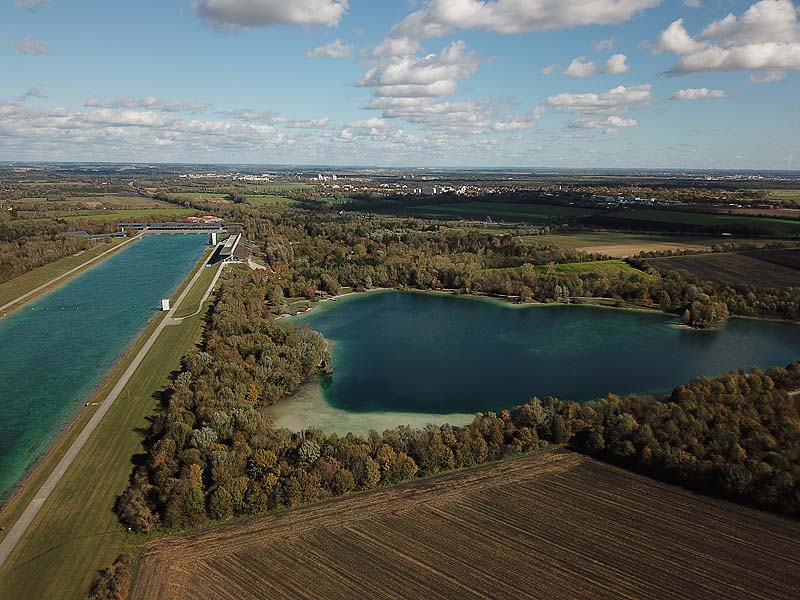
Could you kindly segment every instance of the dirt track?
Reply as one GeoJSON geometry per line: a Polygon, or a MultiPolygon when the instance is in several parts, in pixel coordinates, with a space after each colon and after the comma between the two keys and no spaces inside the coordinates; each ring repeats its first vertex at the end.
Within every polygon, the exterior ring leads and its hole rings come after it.
{"type": "Polygon", "coordinates": [[[565,451],[553,451],[387,489],[381,489],[223,527],[160,540],[146,546],[131,597],[135,599],[170,598],[413,598],[796,598],[800,583],[800,523],[698,496],[565,451]]]}

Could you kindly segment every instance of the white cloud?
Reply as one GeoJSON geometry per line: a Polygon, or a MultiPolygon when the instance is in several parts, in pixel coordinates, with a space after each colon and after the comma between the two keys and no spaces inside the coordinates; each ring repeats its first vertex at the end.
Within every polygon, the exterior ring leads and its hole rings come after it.
{"type": "Polygon", "coordinates": [[[235,28],[247,28],[257,26],[281,25],[281,24],[337,26],[348,8],[349,0],[201,0],[194,5],[196,13],[211,24],[217,26],[227,26],[235,28]]]}
{"type": "Polygon", "coordinates": [[[0,135],[7,143],[30,148],[79,147],[90,148],[92,152],[101,147],[146,149],[154,145],[176,145],[186,152],[217,152],[240,148],[258,151],[267,148],[292,144],[295,138],[270,125],[234,123],[224,120],[184,119],[173,114],[149,110],[121,110],[110,108],[100,108],[76,112],[58,107],[40,110],[31,109],[20,103],[0,103],[0,135]]]}
{"type": "Polygon", "coordinates": [[[423,8],[411,14],[393,28],[391,36],[419,39],[441,36],[455,30],[480,28],[499,33],[511,34],[588,25],[612,24],[625,22],[640,12],[660,4],[661,0],[498,0],[430,0],[423,8]]]}
{"type": "Polygon", "coordinates": [[[786,76],[786,72],[778,70],[779,71],[768,71],[757,73],[753,73],[747,78],[747,82],[750,83],[760,84],[782,82],[786,76]]]}
{"type": "Polygon", "coordinates": [[[427,0],[420,9],[412,13],[392,28],[385,40],[374,51],[374,56],[397,56],[413,54],[420,50],[420,40],[443,36],[458,30],[481,29],[503,34],[514,34],[590,25],[618,24],[628,20],[647,9],[661,4],[661,0],[427,0]]]}
{"type": "Polygon", "coordinates": [[[383,42],[373,49],[372,55],[376,57],[391,56],[399,56],[413,55],[420,51],[422,47],[419,41],[411,39],[407,37],[388,37],[383,42]]]}
{"type": "Polygon", "coordinates": [[[527,114],[500,120],[493,123],[492,127],[495,131],[504,132],[525,130],[530,129],[536,126],[540,118],[546,111],[545,107],[540,106],[527,114]]]}
{"type": "Polygon", "coordinates": [[[691,8],[700,8],[702,5],[701,0],[683,0],[683,6],[691,8]]]}
{"type": "Polygon", "coordinates": [[[36,98],[43,99],[48,97],[44,94],[42,86],[38,84],[35,84],[28,89],[25,93],[16,98],[16,102],[22,103],[26,102],[29,98],[36,98]]]}
{"type": "Polygon", "coordinates": [[[603,93],[565,93],[549,97],[546,102],[547,105],[556,110],[568,112],[596,113],[613,113],[636,108],[641,108],[649,104],[652,99],[652,86],[648,84],[642,84],[630,87],[618,86],[603,93]]]}
{"type": "Polygon", "coordinates": [[[699,36],[692,37],[685,28],[682,19],[674,21],[661,35],[654,49],[654,53],[673,52],[679,56],[669,73],[674,75],[707,71],[773,70],[800,69],[800,24],[797,19],[797,10],[790,0],[761,0],[751,6],[739,17],[731,14],[708,25],[699,36]]]}
{"type": "Polygon", "coordinates": [[[610,74],[618,74],[627,73],[630,69],[626,62],[628,57],[624,54],[613,54],[607,61],[604,68],[604,72],[610,74]]]}
{"type": "Polygon", "coordinates": [[[15,44],[15,46],[19,52],[28,55],[43,55],[53,53],[46,42],[30,37],[28,37],[23,40],[15,44]]]}
{"type": "Polygon", "coordinates": [[[255,123],[277,125],[283,125],[289,128],[298,129],[321,129],[327,127],[330,123],[330,119],[327,117],[312,119],[301,119],[290,117],[284,117],[273,111],[269,110],[247,109],[238,109],[234,110],[219,111],[219,114],[235,119],[249,123],[255,123]]]}
{"type": "Polygon", "coordinates": [[[572,60],[568,67],[563,72],[564,75],[575,77],[588,77],[595,73],[596,69],[596,65],[591,61],[587,61],[585,56],[581,56],[572,60]]]}
{"type": "Polygon", "coordinates": [[[726,97],[726,93],[722,90],[710,90],[704,87],[705,88],[689,88],[680,90],[674,93],[670,98],[671,100],[684,101],[689,101],[708,98],[720,99],[726,97]]]}
{"type": "Polygon", "coordinates": [[[393,57],[387,61],[381,62],[369,70],[356,85],[373,88],[375,96],[398,97],[433,97],[451,94],[456,90],[458,81],[470,78],[477,68],[478,60],[474,53],[466,51],[466,44],[462,41],[456,41],[442,50],[439,54],[432,53],[420,58],[412,56],[393,57]]]}
{"type": "Polygon", "coordinates": [[[546,102],[547,106],[561,112],[580,114],[578,118],[567,122],[567,127],[573,129],[601,129],[606,133],[616,133],[618,128],[638,126],[638,120],[621,116],[626,112],[646,107],[652,99],[652,85],[646,84],[628,87],[622,86],[616,87],[603,93],[580,93],[576,94],[566,93],[549,97],[546,102]]]}
{"type": "Polygon", "coordinates": [[[124,96],[116,98],[112,100],[96,96],[93,96],[86,99],[84,103],[84,107],[97,108],[148,109],[166,112],[200,112],[208,109],[210,105],[203,103],[176,101],[164,101],[152,96],[144,98],[137,98],[124,96]]]}
{"type": "Polygon", "coordinates": [[[553,74],[558,67],[560,65],[556,64],[552,64],[545,67],[544,67],[539,71],[541,75],[545,76],[549,76],[553,74]]]}
{"type": "Polygon", "coordinates": [[[623,128],[634,127],[638,125],[638,121],[634,119],[620,117],[615,115],[612,115],[607,117],[585,116],[567,122],[567,127],[573,129],[601,129],[606,133],[615,133],[617,128],[623,128]]]}
{"type": "Polygon", "coordinates": [[[346,44],[339,39],[337,39],[329,43],[315,48],[306,52],[305,54],[305,58],[318,58],[322,57],[336,59],[346,58],[352,56],[353,46],[346,44]]]}
{"type": "Polygon", "coordinates": [[[314,119],[288,119],[284,121],[276,121],[279,123],[284,123],[286,127],[297,129],[319,129],[327,127],[330,124],[330,120],[327,116],[322,118],[314,119]]]}
{"type": "Polygon", "coordinates": [[[52,0],[15,0],[14,4],[17,8],[21,8],[31,10],[35,10],[40,7],[48,4],[52,3],[52,0]]]}
{"type": "Polygon", "coordinates": [[[606,39],[598,40],[593,43],[593,46],[596,51],[610,51],[615,47],[616,41],[614,37],[606,39]]]}

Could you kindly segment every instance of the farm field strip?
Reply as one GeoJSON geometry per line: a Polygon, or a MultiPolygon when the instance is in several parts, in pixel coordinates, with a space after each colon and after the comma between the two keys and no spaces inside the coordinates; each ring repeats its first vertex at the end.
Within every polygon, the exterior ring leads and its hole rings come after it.
{"type": "Polygon", "coordinates": [[[695,494],[562,450],[554,450],[389,488],[383,488],[276,514],[152,542],[145,546],[131,598],[340,598],[367,597],[492,598],[501,593],[505,598],[546,597],[556,588],[561,598],[793,598],[800,581],[800,524],[695,494]]]}
{"type": "MultiPolygon", "coordinates": [[[[623,233],[610,231],[604,232],[583,232],[543,235],[524,235],[518,237],[523,243],[533,245],[544,244],[576,249],[588,253],[602,254],[619,258],[626,258],[635,256],[642,252],[649,252],[671,250],[706,250],[717,244],[725,243],[732,240],[721,238],[637,234],[623,233]]],[[[763,244],[765,240],[757,240],[734,238],[737,243],[750,242],[763,244]]]]}
{"type": "Polygon", "coordinates": [[[456,215],[507,217],[548,219],[562,217],[588,216],[597,213],[597,209],[545,204],[526,204],[483,202],[464,202],[462,203],[427,205],[413,207],[414,211],[432,212],[456,215]]]}
{"type": "Polygon", "coordinates": [[[800,220],[796,220],[742,215],[732,215],[704,212],[687,212],[674,210],[631,209],[629,210],[602,213],[602,219],[610,221],[638,221],[644,223],[657,223],[683,225],[694,225],[728,227],[739,225],[764,229],[771,229],[782,232],[796,234],[800,231],[800,220]]]}
{"type": "Polygon", "coordinates": [[[662,270],[677,270],[687,272],[701,279],[722,283],[781,288],[800,286],[800,249],[769,250],[739,253],[721,253],[648,259],[648,263],[662,270]]]}

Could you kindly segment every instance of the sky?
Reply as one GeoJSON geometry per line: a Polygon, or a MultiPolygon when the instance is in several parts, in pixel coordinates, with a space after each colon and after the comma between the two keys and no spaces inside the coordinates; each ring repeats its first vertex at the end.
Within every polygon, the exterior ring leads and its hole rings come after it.
{"type": "Polygon", "coordinates": [[[0,160],[465,167],[800,169],[800,6],[787,0],[285,0],[0,0],[0,160]]]}

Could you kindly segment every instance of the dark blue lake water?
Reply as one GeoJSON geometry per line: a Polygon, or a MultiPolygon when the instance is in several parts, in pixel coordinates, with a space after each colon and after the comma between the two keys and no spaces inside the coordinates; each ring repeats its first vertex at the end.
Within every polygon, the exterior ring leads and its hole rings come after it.
{"type": "Polygon", "coordinates": [[[661,314],[577,306],[536,306],[520,308],[474,299],[411,293],[389,292],[345,299],[311,312],[301,320],[324,334],[332,343],[334,369],[332,384],[324,389],[325,399],[334,407],[354,412],[471,413],[512,407],[534,397],[551,395],[574,401],[589,401],[613,393],[665,393],[699,375],[718,375],[733,369],[787,364],[800,359],[800,326],[759,320],[733,319],[720,331],[702,332],[676,327],[676,319],[661,314]]]}

